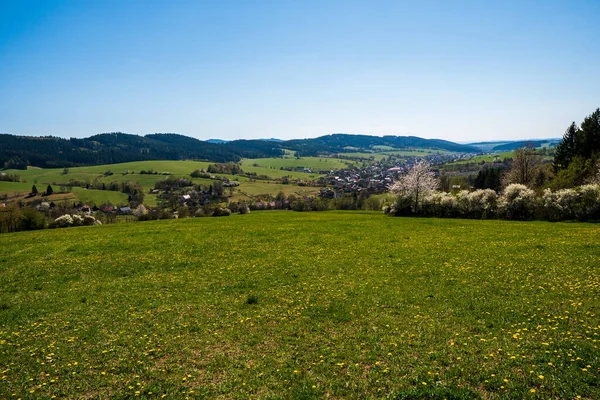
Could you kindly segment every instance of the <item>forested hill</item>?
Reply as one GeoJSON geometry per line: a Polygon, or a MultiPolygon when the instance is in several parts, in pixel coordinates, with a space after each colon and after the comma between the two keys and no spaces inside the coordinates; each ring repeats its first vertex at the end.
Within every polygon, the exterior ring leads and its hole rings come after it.
{"type": "Polygon", "coordinates": [[[333,153],[340,153],[371,149],[377,146],[388,146],[399,149],[406,148],[429,148],[456,152],[471,153],[480,152],[477,148],[448,141],[439,139],[428,139],[412,136],[385,136],[381,137],[365,135],[333,134],[311,139],[290,140],[283,143],[282,146],[296,151],[303,156],[316,155],[324,152],[333,153]]]}
{"type": "Polygon", "coordinates": [[[389,136],[379,137],[363,135],[334,134],[311,139],[281,141],[265,140],[237,140],[220,143],[213,143],[177,134],[165,133],[142,136],[122,133],[106,133],[84,138],[33,137],[0,134],[0,167],[22,169],[29,165],[44,168],[95,165],[147,160],[170,160],[193,159],[221,162],[238,161],[242,158],[278,157],[285,153],[283,149],[293,150],[303,156],[342,153],[346,151],[368,150],[376,146],[388,146],[396,148],[421,147],[460,152],[478,152],[476,148],[442,140],[435,140],[412,137],[389,136]]]}
{"type": "Polygon", "coordinates": [[[218,162],[238,161],[242,158],[273,157],[282,155],[283,151],[271,143],[256,143],[252,141],[251,145],[240,143],[213,144],[179,134],[155,134],[144,136],[120,133],[105,133],[82,139],[73,138],[67,139],[52,137],[32,137],[16,136],[4,134],[0,135],[0,166],[23,169],[26,165],[48,168],[107,164],[147,160],[174,160],[191,159],[208,160],[218,162]]]}

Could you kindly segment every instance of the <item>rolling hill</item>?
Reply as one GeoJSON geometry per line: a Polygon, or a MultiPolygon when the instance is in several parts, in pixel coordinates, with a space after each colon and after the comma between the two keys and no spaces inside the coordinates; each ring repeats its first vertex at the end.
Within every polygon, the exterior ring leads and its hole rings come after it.
{"type": "Polygon", "coordinates": [[[0,134],[0,166],[7,168],[23,169],[29,166],[48,168],[56,168],[119,163],[152,160],[204,160],[218,162],[237,162],[244,158],[257,158],[280,157],[288,150],[295,151],[297,156],[317,156],[387,147],[393,149],[426,148],[465,153],[474,153],[480,151],[475,147],[437,139],[427,139],[411,136],[388,136],[380,137],[364,135],[335,134],[309,139],[278,141],[272,139],[262,140],[204,141],[183,135],[170,133],[160,133],[143,136],[117,132],[99,134],[86,138],[30,137],[0,134]]]}

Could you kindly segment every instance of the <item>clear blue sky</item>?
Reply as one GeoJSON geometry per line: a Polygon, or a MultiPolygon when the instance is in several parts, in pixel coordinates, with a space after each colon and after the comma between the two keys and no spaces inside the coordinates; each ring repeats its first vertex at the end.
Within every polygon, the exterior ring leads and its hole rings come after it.
{"type": "Polygon", "coordinates": [[[600,105],[600,1],[486,1],[273,0],[157,1],[56,1],[0,0],[0,133],[78,137],[114,131],[142,134],[161,132],[174,132],[201,138],[302,138],[338,132],[407,135],[462,141],[548,137],[560,137],[571,121],[579,122],[600,105]]]}

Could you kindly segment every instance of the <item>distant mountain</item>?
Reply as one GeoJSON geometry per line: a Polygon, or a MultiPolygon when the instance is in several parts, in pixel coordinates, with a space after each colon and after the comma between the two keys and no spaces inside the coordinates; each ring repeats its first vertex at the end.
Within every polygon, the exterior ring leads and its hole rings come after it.
{"type": "Polygon", "coordinates": [[[492,151],[510,151],[518,149],[524,147],[531,147],[538,148],[544,146],[544,145],[549,146],[556,146],[562,139],[549,139],[547,140],[536,140],[518,141],[497,145],[492,147],[492,151]]]}
{"type": "Polygon", "coordinates": [[[259,138],[261,139],[257,139],[263,141],[280,142],[284,142],[284,140],[275,138],[259,138]]]}
{"type": "Polygon", "coordinates": [[[52,168],[108,164],[134,161],[195,159],[219,162],[236,162],[243,158],[282,157],[285,149],[294,150],[298,156],[314,156],[352,151],[370,151],[375,146],[387,146],[399,149],[420,147],[467,153],[479,152],[476,147],[435,139],[427,139],[411,136],[390,136],[378,137],[365,135],[333,134],[311,139],[290,140],[284,141],[278,139],[240,140],[227,141],[216,139],[205,141],[175,133],[159,133],[142,136],[118,132],[100,134],[85,138],[72,138],[16,136],[7,134],[0,134],[0,165],[9,168],[24,168],[28,165],[47,168],[52,168]]]}
{"type": "Polygon", "coordinates": [[[333,134],[311,139],[291,140],[281,143],[286,148],[297,151],[297,155],[317,155],[324,152],[335,153],[340,153],[347,152],[348,147],[367,150],[371,149],[375,146],[388,146],[399,149],[416,147],[437,149],[455,152],[470,153],[476,153],[481,151],[475,147],[467,145],[463,145],[448,141],[439,139],[426,139],[413,136],[386,136],[380,137],[365,135],[339,134],[333,134]]]}
{"type": "Polygon", "coordinates": [[[549,139],[521,140],[515,141],[492,141],[480,142],[468,143],[469,146],[475,147],[485,152],[502,151],[511,151],[525,146],[530,145],[534,147],[540,147],[545,145],[550,146],[554,146],[559,143],[563,139],[557,138],[551,138],[549,139]]]}

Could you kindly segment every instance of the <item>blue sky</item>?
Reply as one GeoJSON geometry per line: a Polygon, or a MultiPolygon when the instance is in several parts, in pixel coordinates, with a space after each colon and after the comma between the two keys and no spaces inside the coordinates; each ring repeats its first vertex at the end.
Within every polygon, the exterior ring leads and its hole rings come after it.
{"type": "Polygon", "coordinates": [[[103,132],[119,131],[140,134],[171,131],[200,138],[302,138],[342,132],[348,133],[410,135],[459,141],[560,137],[571,121],[579,121],[600,106],[600,23],[600,1],[381,1],[377,0],[163,1],[56,1],[0,0],[0,133],[83,137],[103,132]]]}

